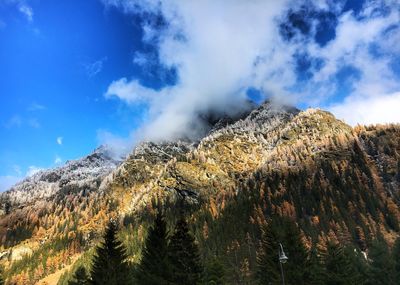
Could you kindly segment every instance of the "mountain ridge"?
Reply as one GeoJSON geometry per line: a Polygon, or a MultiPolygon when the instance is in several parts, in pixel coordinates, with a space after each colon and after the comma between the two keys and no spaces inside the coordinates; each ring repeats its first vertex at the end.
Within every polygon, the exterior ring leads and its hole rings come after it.
{"type": "MultiPolygon", "coordinates": [[[[60,255],[85,254],[96,244],[104,225],[109,217],[117,217],[124,226],[122,236],[129,249],[132,263],[140,258],[141,244],[154,214],[155,204],[161,201],[169,210],[168,217],[172,222],[176,216],[176,204],[184,197],[196,238],[208,257],[215,250],[222,251],[225,260],[230,263],[235,255],[248,262],[250,267],[255,267],[255,249],[260,236],[260,225],[265,224],[268,217],[275,214],[289,216],[301,226],[308,245],[315,243],[324,244],[330,240],[365,244],[380,231],[390,244],[398,236],[400,215],[399,207],[400,147],[399,139],[400,125],[395,125],[352,128],[328,112],[316,109],[302,111],[286,106],[275,107],[268,102],[235,121],[210,130],[200,141],[144,142],[138,145],[126,159],[102,177],[101,183],[87,191],[81,187],[73,187],[61,195],[47,198],[0,216],[0,234],[4,255],[3,261],[12,273],[18,261],[8,257],[10,250],[18,249],[23,243],[35,252],[40,252],[39,245],[43,242],[50,246],[61,237],[68,237],[63,248],[49,256],[49,260],[58,259],[60,255]],[[235,251],[231,250],[237,242],[239,246],[235,251]],[[247,235],[252,243],[246,245],[247,235]],[[364,236],[363,243],[357,237],[364,236]]],[[[31,273],[40,279],[47,274],[38,272],[31,273]]],[[[233,271],[240,270],[240,264],[234,261],[233,271]]],[[[13,279],[24,273],[15,271],[13,279]]],[[[27,256],[25,262],[32,262],[27,256]]]]}

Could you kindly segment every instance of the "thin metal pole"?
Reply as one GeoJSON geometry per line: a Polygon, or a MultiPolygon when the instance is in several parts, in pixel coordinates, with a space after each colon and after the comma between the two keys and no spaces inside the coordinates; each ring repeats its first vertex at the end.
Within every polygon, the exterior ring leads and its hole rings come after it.
{"type": "Polygon", "coordinates": [[[284,277],[283,266],[281,262],[279,262],[280,264],[281,273],[282,279],[282,284],[285,285],[285,281],[284,277]]]}

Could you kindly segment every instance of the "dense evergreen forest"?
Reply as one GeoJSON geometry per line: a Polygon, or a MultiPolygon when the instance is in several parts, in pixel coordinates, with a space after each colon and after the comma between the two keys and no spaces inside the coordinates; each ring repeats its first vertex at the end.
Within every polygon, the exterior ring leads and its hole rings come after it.
{"type": "MultiPolygon", "coordinates": [[[[304,237],[300,229],[294,221],[287,217],[273,216],[262,230],[262,237],[257,252],[257,264],[255,272],[250,272],[248,264],[244,263],[242,267],[242,279],[239,284],[282,284],[282,275],[285,279],[285,284],[330,284],[334,285],[357,284],[399,284],[400,278],[400,237],[396,241],[394,245],[390,250],[383,237],[377,237],[372,243],[367,255],[358,248],[350,244],[343,244],[331,242],[324,246],[313,244],[309,249],[304,242],[304,237]],[[280,257],[282,253],[280,243],[288,262],[281,264],[280,257]]],[[[103,241],[96,249],[91,262],[79,265],[58,284],[78,285],[76,284],[110,285],[135,284],[158,285],[231,284],[227,266],[216,251],[213,257],[208,260],[202,260],[198,244],[190,230],[184,216],[180,217],[172,232],[168,232],[165,217],[159,210],[146,238],[142,258],[138,264],[130,264],[126,248],[117,237],[118,227],[116,221],[110,221],[104,234],[103,241]]]]}

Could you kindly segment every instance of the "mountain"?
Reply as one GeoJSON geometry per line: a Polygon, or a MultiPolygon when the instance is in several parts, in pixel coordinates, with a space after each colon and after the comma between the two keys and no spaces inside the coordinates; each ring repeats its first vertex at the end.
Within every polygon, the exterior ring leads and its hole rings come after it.
{"type": "Polygon", "coordinates": [[[18,207],[22,205],[30,204],[57,195],[61,196],[66,193],[73,191],[87,190],[88,191],[99,188],[104,177],[117,167],[121,161],[113,158],[108,148],[102,145],[91,154],[84,158],[67,162],[64,166],[54,169],[46,170],[42,170],[18,183],[9,190],[0,196],[4,204],[6,200],[10,209],[6,210],[9,211],[14,207],[18,207]]]}
{"type": "Polygon", "coordinates": [[[248,273],[256,266],[256,252],[261,236],[261,228],[272,215],[290,216],[301,227],[305,243],[323,245],[332,240],[354,244],[364,251],[375,236],[381,235],[391,244],[399,236],[400,204],[400,125],[359,126],[352,128],[325,111],[316,109],[300,110],[286,106],[276,106],[267,102],[256,108],[234,117],[202,116],[208,123],[207,134],[198,140],[184,140],[140,143],[124,161],[113,160],[103,148],[80,160],[70,162],[60,168],[41,172],[25,180],[0,196],[3,213],[0,217],[1,256],[9,282],[19,284],[32,284],[53,273],[60,274],[68,264],[87,264],[106,222],[112,217],[120,220],[123,226],[119,236],[127,246],[131,263],[139,260],[143,243],[148,228],[154,218],[156,204],[163,203],[170,226],[175,222],[182,205],[190,215],[190,225],[206,261],[217,252],[230,267],[230,284],[236,284],[244,278],[243,267],[245,263],[248,273]]]}

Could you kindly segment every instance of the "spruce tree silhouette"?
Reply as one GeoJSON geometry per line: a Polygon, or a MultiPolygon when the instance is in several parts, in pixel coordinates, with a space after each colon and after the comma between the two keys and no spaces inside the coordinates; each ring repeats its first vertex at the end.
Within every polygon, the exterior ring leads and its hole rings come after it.
{"type": "Polygon", "coordinates": [[[115,221],[110,221],[106,229],[104,236],[104,241],[97,248],[92,267],[91,276],[91,284],[96,285],[120,285],[131,284],[132,282],[129,278],[129,268],[125,258],[127,258],[125,246],[117,239],[116,235],[118,228],[115,221]]]}
{"type": "Polygon", "coordinates": [[[73,278],[68,283],[68,285],[88,285],[90,284],[89,277],[87,273],[85,268],[83,266],[79,266],[75,272],[73,278]]]}
{"type": "Polygon", "coordinates": [[[171,283],[169,281],[170,277],[170,267],[168,263],[168,257],[167,253],[168,247],[168,236],[164,216],[160,208],[159,209],[156,218],[152,227],[150,228],[146,239],[141,261],[136,272],[136,283],[142,285],[166,285],[171,283]]]}
{"type": "Polygon", "coordinates": [[[191,285],[199,284],[201,280],[203,269],[200,258],[198,246],[196,245],[194,237],[190,234],[188,225],[182,212],[181,216],[176,225],[174,233],[171,238],[168,246],[169,262],[171,264],[172,276],[172,284],[191,285]]]}

